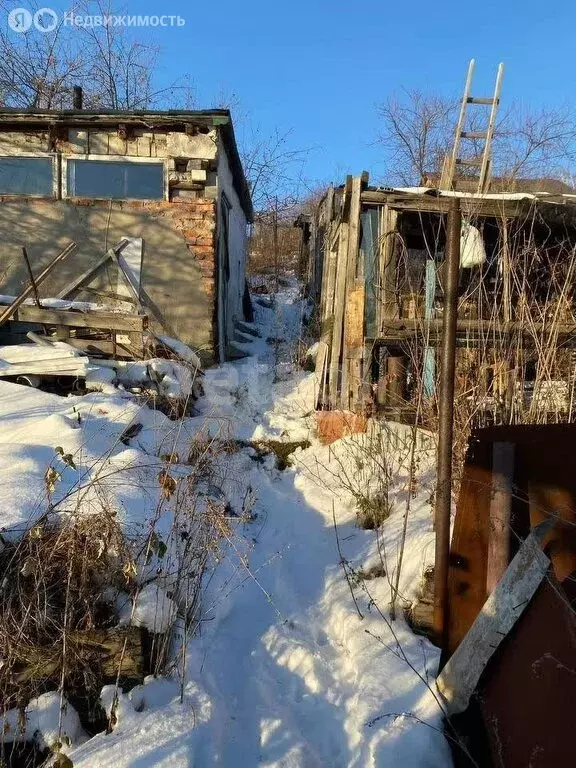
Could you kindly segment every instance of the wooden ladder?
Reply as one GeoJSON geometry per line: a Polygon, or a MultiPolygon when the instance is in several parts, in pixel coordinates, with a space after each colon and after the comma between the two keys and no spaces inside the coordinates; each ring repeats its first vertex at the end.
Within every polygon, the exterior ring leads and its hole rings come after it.
{"type": "Polygon", "coordinates": [[[456,129],[455,138],[451,154],[446,157],[442,173],[440,188],[450,190],[454,189],[456,170],[460,167],[479,167],[477,193],[482,194],[487,192],[490,183],[491,173],[491,147],[500,97],[504,67],[503,63],[499,63],[493,98],[479,98],[470,96],[472,82],[476,61],[472,59],[469,64],[467,76],[456,129]],[[487,129],[483,131],[474,131],[464,130],[468,105],[477,105],[490,106],[490,114],[487,129]],[[459,157],[461,139],[476,140],[484,140],[484,151],[477,157],[463,159],[459,157]]]}

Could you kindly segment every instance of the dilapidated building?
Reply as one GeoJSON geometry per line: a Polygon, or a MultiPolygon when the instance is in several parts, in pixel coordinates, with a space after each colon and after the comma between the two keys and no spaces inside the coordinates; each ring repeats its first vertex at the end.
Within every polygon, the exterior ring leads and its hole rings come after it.
{"type": "Polygon", "coordinates": [[[559,193],[539,192],[537,181],[530,191],[479,194],[424,187],[402,189],[370,186],[367,173],[329,190],[305,230],[310,293],[316,298],[322,330],[317,363],[319,406],[435,424],[437,393],[441,384],[439,358],[445,302],[446,222],[449,208],[456,200],[462,217],[457,319],[456,409],[465,407],[462,422],[515,423],[571,420],[574,410],[576,383],[574,351],[576,336],[576,195],[567,193],[565,185],[559,193]]]}
{"type": "Polygon", "coordinates": [[[49,112],[1,110],[0,121],[0,295],[17,296],[30,277],[21,250],[26,247],[33,273],[39,273],[68,242],[76,242],[76,252],[54,270],[39,289],[40,297],[63,298],[72,295],[76,299],[108,305],[127,300],[121,289],[117,263],[112,260],[79,282],[112,246],[126,238],[143,242],[138,294],[153,331],[178,339],[198,349],[205,361],[222,360],[233,354],[238,324],[244,320],[247,229],[253,215],[250,193],[237,148],[230,113],[226,110],[199,111],[49,112]]]}

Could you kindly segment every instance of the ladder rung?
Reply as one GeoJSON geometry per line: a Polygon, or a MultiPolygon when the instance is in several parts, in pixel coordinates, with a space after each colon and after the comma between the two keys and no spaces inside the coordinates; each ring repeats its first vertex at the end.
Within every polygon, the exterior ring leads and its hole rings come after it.
{"type": "Polygon", "coordinates": [[[486,139],[489,133],[480,131],[479,132],[475,131],[462,131],[460,135],[462,139],[463,138],[472,139],[486,139]]]}
{"type": "Polygon", "coordinates": [[[475,166],[479,167],[481,166],[483,161],[481,157],[476,159],[457,159],[456,162],[459,165],[475,166]]]}
{"type": "Polygon", "coordinates": [[[468,104],[491,105],[495,103],[499,103],[499,99],[495,100],[492,98],[488,98],[468,97],[467,102],[468,104]]]}

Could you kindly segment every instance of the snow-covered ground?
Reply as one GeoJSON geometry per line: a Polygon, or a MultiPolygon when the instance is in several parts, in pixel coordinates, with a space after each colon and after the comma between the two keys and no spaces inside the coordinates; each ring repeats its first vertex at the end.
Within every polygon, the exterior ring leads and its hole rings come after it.
{"type": "MultiPolygon", "coordinates": [[[[403,620],[402,606],[414,596],[425,568],[433,558],[429,489],[424,485],[432,470],[430,451],[418,450],[419,487],[407,489],[406,430],[398,426],[388,460],[393,510],[378,533],[357,528],[355,490],[374,485],[374,461],[366,456],[364,438],[346,438],[326,448],[314,438],[314,377],[289,362],[286,343],[300,334],[304,308],[294,285],[278,295],[274,308],[256,308],[262,338],[254,340],[251,357],[206,371],[205,396],[198,403],[199,415],[175,422],[138,404],[132,397],[99,393],[64,399],[0,382],[0,498],[3,529],[22,530],[47,503],[46,466],[59,461],[55,446],[73,455],[75,468],[57,464],[60,477],[51,496],[76,501],[91,477],[123,474],[124,482],[110,487],[127,531],[144,528],[158,506],[157,470],[162,453],[182,449],[196,434],[247,441],[271,440],[310,441],[311,447],[295,451],[291,466],[280,472],[272,455],[263,457],[252,447],[241,447],[223,456],[220,487],[238,518],[206,576],[200,625],[186,648],[187,681],[182,704],[177,680],[151,679],[120,699],[114,732],[94,737],[69,752],[75,767],[143,768],[153,766],[332,768],[383,766],[450,766],[451,758],[442,731],[441,712],[432,692],[439,652],[425,639],[414,635],[403,620]],[[394,622],[389,617],[390,585],[394,578],[408,495],[407,539],[399,587],[399,612],[394,622]],[[144,427],[127,446],[119,440],[126,427],[139,422],[144,427]],[[376,565],[379,577],[363,578],[376,565]]],[[[80,502],[101,504],[101,494],[80,502]]],[[[113,700],[105,689],[102,703],[113,700]]]]}

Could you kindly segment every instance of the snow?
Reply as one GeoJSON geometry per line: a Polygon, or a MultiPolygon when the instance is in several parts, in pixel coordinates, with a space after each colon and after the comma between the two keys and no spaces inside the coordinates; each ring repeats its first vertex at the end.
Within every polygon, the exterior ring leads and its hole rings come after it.
{"type": "MultiPolygon", "coordinates": [[[[106,391],[64,399],[0,382],[0,499],[5,537],[23,529],[48,503],[43,473],[51,463],[61,475],[50,502],[92,512],[102,504],[102,493],[91,494],[90,482],[96,478],[126,531],[145,533],[153,519],[158,534],[167,537],[175,513],[170,501],[162,501],[157,477],[164,452],[183,452],[193,437],[236,439],[235,449],[213,458],[219,486],[209,492],[228,500],[232,531],[209,560],[197,632],[185,642],[178,620],[173,636],[174,678],[147,679],[144,685],[118,695],[113,732],[92,738],[69,753],[75,766],[171,766],[218,766],[282,768],[364,768],[402,765],[435,767],[452,765],[433,688],[439,652],[424,638],[412,634],[401,609],[413,599],[424,571],[434,558],[429,499],[433,480],[433,453],[428,435],[420,434],[418,443],[419,487],[408,489],[407,450],[410,428],[395,425],[385,431],[392,512],[377,533],[356,527],[356,493],[378,494],[381,475],[366,454],[370,435],[345,438],[325,448],[315,438],[313,409],[317,385],[314,374],[303,373],[296,365],[288,341],[299,338],[306,309],[293,282],[270,308],[255,304],[261,337],[250,343],[251,357],[205,371],[205,396],[197,402],[198,415],[175,422],[143,406],[128,393],[106,391]],[[311,447],[295,451],[290,468],[279,471],[273,454],[263,458],[246,442],[310,440],[311,447]],[[389,606],[408,498],[410,504],[396,620],[390,618],[389,606]],[[55,452],[56,445],[73,455],[77,470],[65,465],[55,452]],[[128,426],[142,423],[142,430],[125,445],[121,438],[128,426]],[[375,566],[385,573],[372,579],[361,576],[375,566]],[[123,483],[107,481],[121,472],[123,483]],[[186,673],[180,688],[183,656],[186,673]]],[[[123,620],[158,629],[168,627],[176,610],[167,580],[155,580],[156,559],[139,573],[141,591],[134,607],[126,595],[116,596],[123,620]]],[[[102,705],[110,711],[115,699],[113,688],[102,690],[102,705]]],[[[180,483],[191,468],[174,464],[169,470],[180,483]]]]}
{"type": "Polygon", "coordinates": [[[80,744],[86,741],[87,737],[81,725],[79,717],[76,711],[66,699],[55,692],[47,692],[33,699],[26,706],[24,719],[18,709],[9,710],[6,714],[0,717],[0,723],[5,743],[10,743],[14,741],[36,741],[40,748],[52,748],[59,742],[63,747],[80,744]]]}
{"type": "MultiPolygon", "coordinates": [[[[453,197],[479,199],[494,200],[507,200],[511,201],[518,200],[541,200],[545,202],[547,196],[557,197],[546,192],[532,193],[523,192],[513,193],[475,193],[447,190],[439,190],[435,188],[425,187],[396,187],[392,188],[386,187],[382,191],[397,192],[411,194],[424,195],[433,193],[442,197],[453,197]]],[[[575,195],[562,195],[562,197],[573,198],[575,195]]]]}
{"type": "MultiPolygon", "coordinates": [[[[193,681],[186,685],[182,704],[178,685],[172,682],[148,678],[133,696],[121,696],[117,713],[119,722],[110,735],[98,735],[70,754],[75,768],[118,768],[125,765],[134,768],[186,768],[193,765],[200,767],[202,763],[195,759],[197,746],[205,736],[205,727],[212,714],[211,702],[193,681]],[[143,704],[143,711],[137,713],[131,703],[134,699],[143,704]]],[[[109,710],[112,702],[112,692],[104,690],[103,703],[109,710]]]]}
{"type": "Polygon", "coordinates": [[[188,346],[181,341],[165,336],[158,336],[159,341],[178,355],[182,359],[192,364],[196,369],[201,369],[201,361],[194,351],[188,346]]]}
{"type": "Polygon", "coordinates": [[[177,613],[177,605],[158,584],[148,584],[141,589],[137,595],[133,605],[131,600],[120,613],[120,624],[129,624],[144,627],[154,633],[164,633],[169,629],[177,613]]]}
{"type": "MultiPolygon", "coordinates": [[[[64,299],[46,298],[41,298],[41,307],[46,308],[64,310],[74,309],[74,310],[87,312],[92,311],[114,312],[118,313],[124,311],[116,307],[103,305],[91,302],[77,301],[73,301],[64,299]]],[[[15,301],[17,297],[8,295],[0,295],[0,305],[10,305],[15,301]]],[[[29,306],[36,306],[36,301],[32,297],[24,300],[23,304],[29,306]]]]}

